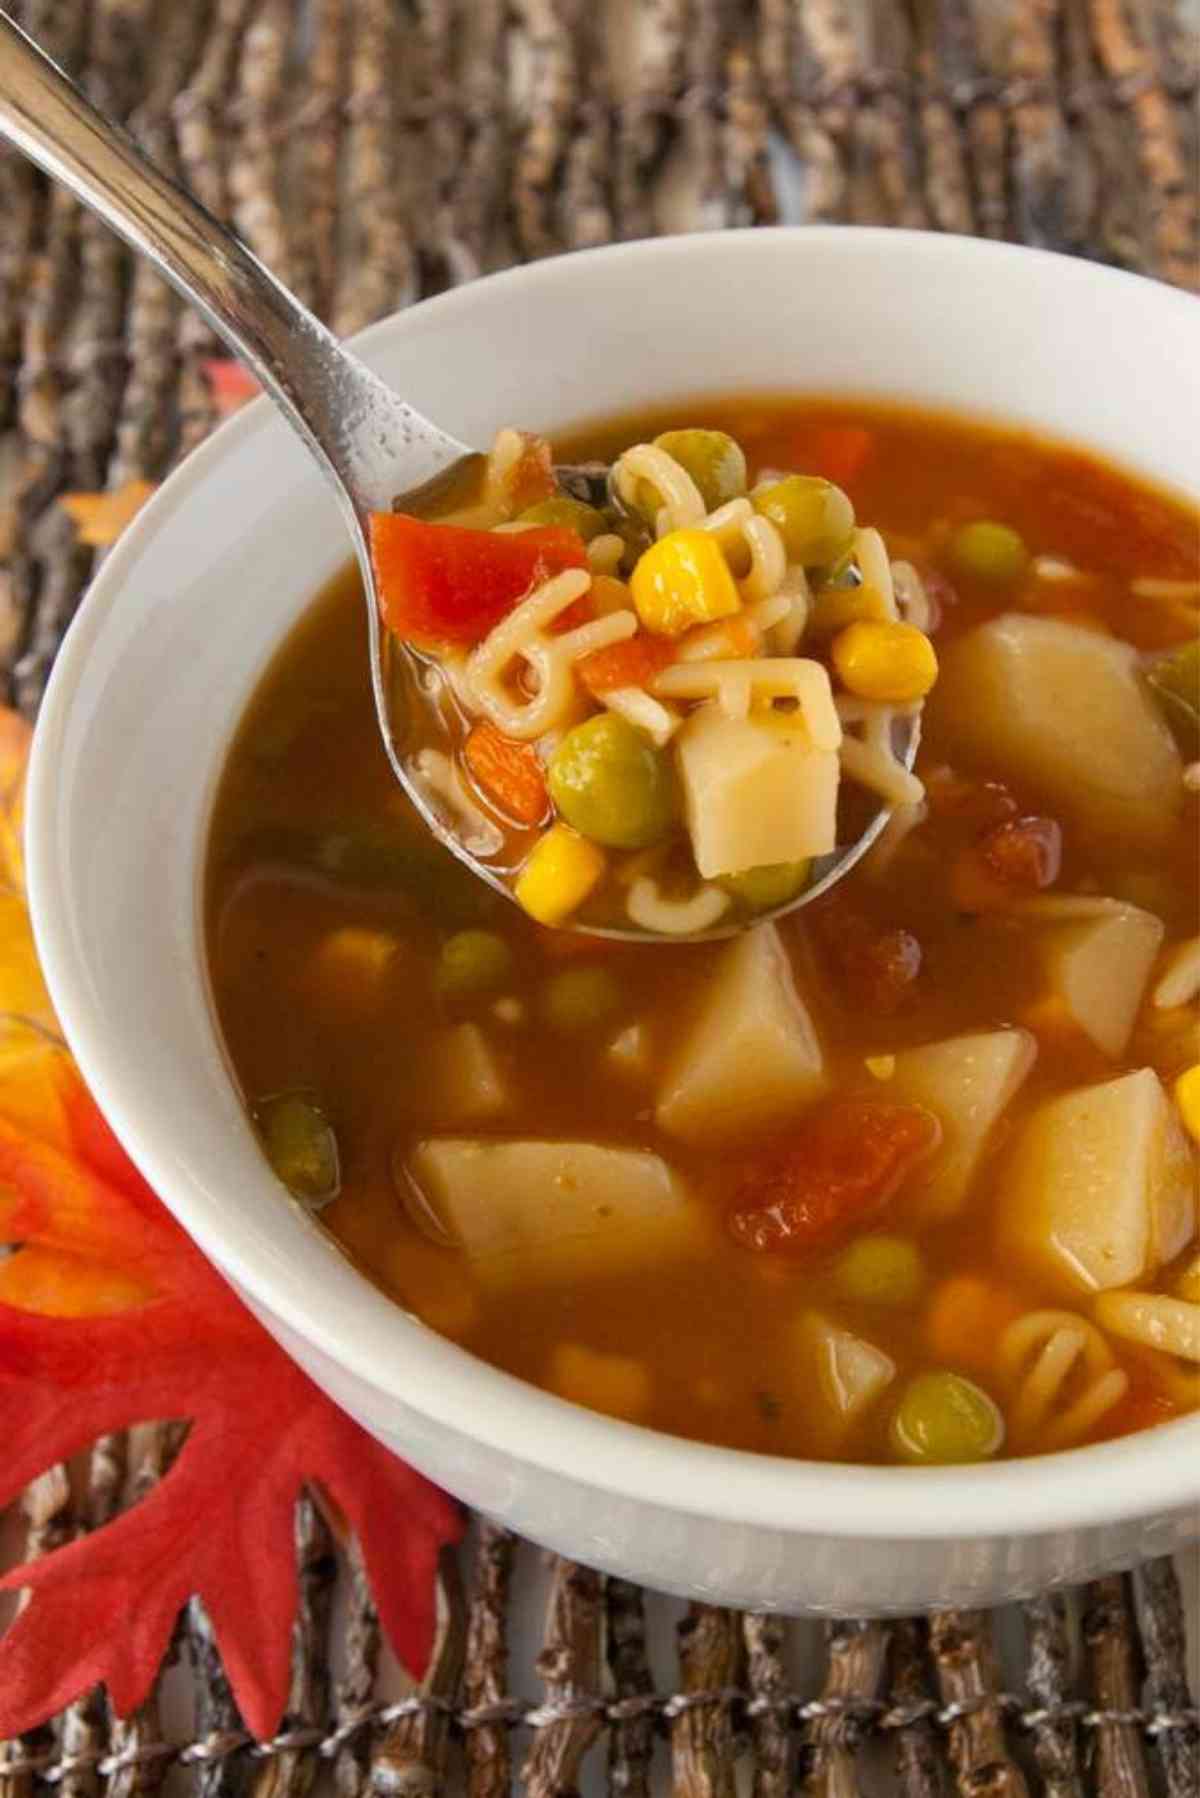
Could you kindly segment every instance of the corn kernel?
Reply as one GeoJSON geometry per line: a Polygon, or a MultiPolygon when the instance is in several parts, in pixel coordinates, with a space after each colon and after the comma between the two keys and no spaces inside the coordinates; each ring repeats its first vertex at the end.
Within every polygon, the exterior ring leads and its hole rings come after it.
{"type": "Polygon", "coordinates": [[[864,1062],[867,1071],[876,1079],[882,1081],[890,1080],[894,1075],[896,1067],[896,1058],[894,1054],[867,1056],[864,1062]]]}
{"type": "Polygon", "coordinates": [[[1200,1144],[1200,1062],[1181,1073],[1174,1083],[1174,1093],[1184,1126],[1195,1141],[1200,1144]]]}
{"type": "Polygon", "coordinates": [[[522,868],[514,889],[518,903],[539,922],[548,925],[558,924],[578,907],[598,883],[605,872],[606,859],[602,850],[563,824],[555,824],[540,838],[522,868]]]}
{"type": "Polygon", "coordinates": [[[738,613],[742,603],[734,578],[714,536],[700,529],[683,529],[668,533],[641,556],[633,570],[630,585],[638,616],[649,631],[676,638],[692,627],[738,613]]]}
{"type": "Polygon", "coordinates": [[[556,1348],[552,1356],[549,1384],[560,1396],[595,1410],[632,1420],[645,1416],[652,1398],[650,1376],[645,1366],[635,1358],[597,1352],[581,1344],[566,1342],[556,1348]]]}
{"type": "Polygon", "coordinates": [[[346,925],[336,928],[322,939],[311,959],[308,973],[325,992],[335,995],[339,1002],[359,1006],[373,1003],[385,997],[387,976],[397,967],[399,940],[388,932],[368,927],[346,925]]]}
{"type": "Polygon", "coordinates": [[[935,684],[939,667],[931,640],[913,626],[898,622],[859,621],[850,625],[833,640],[832,653],[833,664],[845,687],[858,697],[886,703],[905,703],[924,697],[935,684]]]}
{"type": "Polygon", "coordinates": [[[1175,1275],[1171,1283],[1171,1288],[1173,1295],[1189,1303],[1200,1304],[1200,1251],[1190,1257],[1188,1261],[1175,1275]]]}

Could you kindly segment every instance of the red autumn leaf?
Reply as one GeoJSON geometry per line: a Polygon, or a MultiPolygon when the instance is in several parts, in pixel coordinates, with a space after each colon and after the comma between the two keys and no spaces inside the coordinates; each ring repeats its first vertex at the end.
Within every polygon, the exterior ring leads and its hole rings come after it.
{"type": "Polygon", "coordinates": [[[231,358],[209,358],[203,362],[203,369],[208,382],[215,411],[222,420],[231,416],[263,391],[258,381],[239,361],[231,358]]]}
{"type": "Polygon", "coordinates": [[[101,1435],[147,1420],[190,1419],[191,1429],[173,1468],[147,1497],[106,1527],[7,1575],[0,1585],[28,1591],[31,1599],[0,1642],[0,1738],[15,1737],[103,1681],[119,1714],[128,1715],[149,1693],[183,1603],[197,1593],[206,1605],[241,1713],[257,1737],[273,1734],[285,1708],[297,1587],[293,1531],[295,1502],[305,1482],[320,1485],[358,1536],[386,1634],[405,1665],[419,1677],[431,1651],[438,1551],[462,1533],[457,1507],[339,1411],[277,1347],[163,1208],[116,1143],[66,1055],[39,1040],[20,1065],[0,1064],[0,1242],[24,1245],[0,1263],[0,1509],[45,1467],[79,1452],[101,1435]],[[31,1090],[42,1093],[43,1135],[29,1128],[31,1090]]]}

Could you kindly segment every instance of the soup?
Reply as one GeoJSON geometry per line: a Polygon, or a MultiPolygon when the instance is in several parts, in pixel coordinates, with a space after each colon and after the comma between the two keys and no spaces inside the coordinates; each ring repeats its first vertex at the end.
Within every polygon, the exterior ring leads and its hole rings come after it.
{"type": "MultiPolygon", "coordinates": [[[[729,917],[749,927],[723,941],[634,943],[547,927],[474,878],[435,843],[397,786],[376,733],[358,583],[348,574],[317,599],[264,678],[232,748],[214,810],[207,890],[209,964],[219,1021],[249,1110],[283,1181],[377,1284],[428,1325],[501,1368],[590,1407],[681,1435],[760,1452],[862,1462],[944,1463],[1070,1447],[1152,1425],[1200,1405],[1200,1268],[1194,1139],[1200,1131],[1200,946],[1197,942],[1197,520],[1184,506],[1069,448],[916,410],[750,396],[597,427],[558,453],[605,459],[684,423],[727,432],[743,449],[751,495],[795,471],[834,484],[883,540],[895,587],[937,655],[915,774],[873,850],[836,888],[790,918],[751,920],[803,888],[796,857],[776,857],[763,884],[733,891],[729,917]]],[[[838,679],[831,643],[861,616],[863,568],[807,567],[808,605],[846,609],[796,648],[838,679]]],[[[502,829],[512,821],[462,764],[463,787],[502,829]]],[[[648,544],[633,541],[605,579],[625,579],[648,544]]]]}

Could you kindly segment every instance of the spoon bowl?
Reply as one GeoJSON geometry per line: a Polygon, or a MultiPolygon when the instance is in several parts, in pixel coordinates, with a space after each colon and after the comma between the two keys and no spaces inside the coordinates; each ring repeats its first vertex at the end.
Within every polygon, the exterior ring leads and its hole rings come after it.
{"type": "MultiPolygon", "coordinates": [[[[420,510],[435,487],[458,479],[480,454],[411,407],[336,339],[231,231],[217,222],[194,197],[150,163],[128,136],[104,116],[12,21],[0,13],[0,133],[91,208],[140,254],[147,256],[208,321],[254,375],[314,457],[336,494],[361,573],[367,614],[372,687],[379,728],[393,772],[433,835],[480,878],[515,904],[513,892],[496,865],[501,833],[464,834],[454,815],[440,805],[404,747],[403,712],[429,677],[429,663],[383,627],[369,540],[371,512],[420,510]]],[[[861,859],[885,827],[891,808],[882,805],[859,836],[820,860],[815,881],[776,912],[695,933],[695,940],[734,934],[750,922],[796,910],[824,894],[861,859]]],[[[568,490],[590,499],[605,482],[605,469],[593,464],[558,468],[557,478],[568,490]]],[[[919,743],[916,719],[896,725],[895,753],[911,769],[919,743]]],[[[599,935],[653,940],[656,934],[640,927],[608,928],[573,923],[567,927],[599,935]]]]}

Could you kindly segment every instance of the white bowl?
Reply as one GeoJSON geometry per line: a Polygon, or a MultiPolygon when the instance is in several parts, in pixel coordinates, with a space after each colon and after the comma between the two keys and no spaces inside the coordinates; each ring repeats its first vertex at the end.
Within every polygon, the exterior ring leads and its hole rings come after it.
{"type": "MultiPolygon", "coordinates": [[[[262,670],[292,622],[349,553],[334,505],[302,449],[263,401],[226,426],[168,481],[103,567],[61,652],[39,721],[29,789],[29,866],[36,937],[56,1007],[87,1080],[143,1174],[298,1362],[372,1432],[451,1491],[543,1544],[658,1587],[750,1607],[862,1613],[998,1601],[1167,1551],[1200,1534],[1200,1415],[1131,1439],[1032,1461],[934,1471],[802,1463],[707,1447],[606,1419],[502,1374],[428,1331],[376,1291],[282,1195],[250,1133],[214,1024],[202,952],[201,877],[210,806],[231,734],[262,670]]],[[[1079,440],[1151,479],[1199,494],[1200,312],[1194,300],[1138,278],[1042,253],[935,235],[829,228],[697,236],[623,246],[547,262],[459,289],[367,331],[361,352],[399,391],[467,441],[484,444],[503,421],[544,427],[719,389],[841,391],[964,409],[1079,440]]]]}

